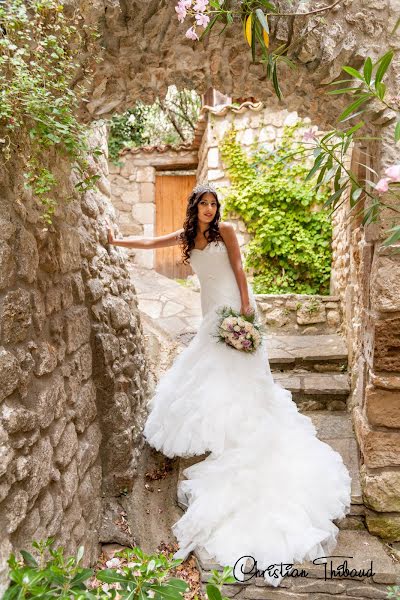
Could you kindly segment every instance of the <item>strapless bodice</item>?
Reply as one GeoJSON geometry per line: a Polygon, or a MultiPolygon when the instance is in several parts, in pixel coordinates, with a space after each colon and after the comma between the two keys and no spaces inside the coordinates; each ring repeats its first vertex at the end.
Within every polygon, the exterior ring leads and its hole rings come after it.
{"type": "MultiPolygon", "coordinates": [[[[209,243],[203,250],[197,249],[192,249],[190,253],[190,264],[197,275],[200,283],[201,291],[201,304],[203,316],[212,309],[225,304],[230,306],[236,310],[240,310],[241,304],[241,298],[239,289],[234,272],[230,263],[228,251],[225,244],[221,241],[215,241],[209,243]]],[[[256,306],[252,289],[249,283],[248,284],[250,303],[255,308],[256,306]]]]}

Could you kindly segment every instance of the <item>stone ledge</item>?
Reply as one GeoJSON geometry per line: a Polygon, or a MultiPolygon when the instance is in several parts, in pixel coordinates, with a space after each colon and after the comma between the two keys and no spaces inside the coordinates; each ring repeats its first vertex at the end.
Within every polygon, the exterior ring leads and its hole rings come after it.
{"type": "Polygon", "coordinates": [[[336,362],[341,361],[344,365],[347,364],[348,351],[344,340],[339,334],[332,334],[328,335],[322,334],[323,335],[291,336],[293,335],[277,336],[268,335],[266,339],[267,351],[270,364],[273,365],[281,364],[298,365],[309,362],[310,363],[332,361],[336,362]]]}
{"type": "Polygon", "coordinates": [[[283,373],[273,373],[274,380],[285,388],[296,394],[304,393],[308,395],[326,395],[343,396],[347,397],[350,392],[350,385],[349,378],[347,373],[315,373],[306,371],[303,373],[293,373],[289,372],[283,373]]]}

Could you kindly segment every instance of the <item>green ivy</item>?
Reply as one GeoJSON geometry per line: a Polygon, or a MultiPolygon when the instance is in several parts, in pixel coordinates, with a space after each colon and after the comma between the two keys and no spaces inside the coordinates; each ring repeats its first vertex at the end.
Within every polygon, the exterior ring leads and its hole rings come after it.
{"type": "Polygon", "coordinates": [[[280,145],[273,151],[258,149],[248,157],[236,138],[237,131],[234,125],[226,133],[220,145],[221,154],[226,166],[232,184],[224,199],[223,218],[240,216],[252,238],[247,247],[245,262],[245,269],[254,269],[253,289],[257,293],[286,293],[329,294],[331,266],[331,246],[332,228],[328,212],[321,207],[329,193],[326,189],[315,192],[313,181],[304,182],[310,167],[293,156],[291,161],[284,160],[295,146],[297,152],[300,144],[295,139],[295,131],[305,125],[299,121],[295,126],[285,127],[280,145]]]}
{"type": "MultiPolygon", "coordinates": [[[[87,158],[89,151],[86,126],[78,121],[77,113],[85,94],[85,85],[90,79],[93,69],[94,44],[98,34],[83,23],[83,18],[78,11],[65,11],[61,0],[10,0],[0,5],[0,160],[4,164],[11,159],[18,159],[23,165],[25,184],[44,207],[43,221],[50,223],[55,209],[58,181],[52,170],[51,159],[55,156],[66,157],[73,169],[78,171],[79,180],[76,186],[78,191],[84,191],[94,186],[100,176],[93,171],[87,158]],[[78,77],[83,83],[76,84],[78,77]]],[[[100,154],[101,150],[95,148],[94,155],[100,154]]]]}

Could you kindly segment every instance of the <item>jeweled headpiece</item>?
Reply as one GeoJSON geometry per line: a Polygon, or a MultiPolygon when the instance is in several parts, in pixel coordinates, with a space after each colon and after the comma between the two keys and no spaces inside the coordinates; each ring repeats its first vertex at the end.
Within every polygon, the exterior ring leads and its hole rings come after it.
{"type": "Polygon", "coordinates": [[[197,193],[195,194],[209,192],[214,194],[217,195],[217,191],[213,184],[212,184],[205,180],[205,181],[202,182],[196,185],[193,189],[193,193],[197,193]]]}

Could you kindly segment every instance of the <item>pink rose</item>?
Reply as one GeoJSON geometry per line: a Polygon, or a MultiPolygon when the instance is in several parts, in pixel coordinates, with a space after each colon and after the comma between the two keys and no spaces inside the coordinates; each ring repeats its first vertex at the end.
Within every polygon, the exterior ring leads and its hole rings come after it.
{"type": "Polygon", "coordinates": [[[400,182],[400,164],[396,165],[393,165],[389,167],[385,170],[385,175],[393,182],[400,182]]]}
{"type": "Polygon", "coordinates": [[[375,190],[380,194],[387,192],[389,188],[389,179],[387,178],[383,178],[379,180],[375,187],[375,190]]]}

